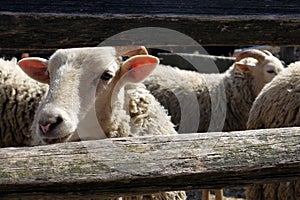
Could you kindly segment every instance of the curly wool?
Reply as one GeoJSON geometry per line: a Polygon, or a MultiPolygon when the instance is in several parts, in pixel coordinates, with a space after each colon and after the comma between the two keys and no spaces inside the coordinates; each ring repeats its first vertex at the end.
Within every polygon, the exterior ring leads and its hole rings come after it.
{"type": "Polygon", "coordinates": [[[0,147],[17,146],[31,146],[31,132],[30,128],[34,117],[34,113],[40,101],[46,92],[48,88],[48,86],[37,82],[28,77],[18,66],[15,59],[8,61],[0,59],[0,105],[1,103],[0,111],[1,115],[0,126],[0,147]]]}
{"type": "Polygon", "coordinates": [[[299,102],[300,94],[300,62],[296,62],[291,64],[270,82],[266,85],[256,99],[251,110],[248,121],[247,126],[248,129],[273,128],[283,127],[298,126],[300,125],[300,120],[299,116],[300,108],[300,100],[299,102]]]}
{"type": "Polygon", "coordinates": [[[147,89],[144,85],[140,84],[138,88],[132,85],[128,85],[125,87],[126,93],[126,101],[128,101],[129,109],[129,113],[131,121],[130,122],[131,132],[130,130],[131,136],[156,135],[166,135],[177,134],[174,128],[174,124],[171,122],[171,118],[167,114],[167,112],[147,89]]]}
{"type": "MultiPolygon", "coordinates": [[[[273,128],[287,127],[300,126],[300,75],[300,62],[296,62],[291,64],[270,82],[263,89],[256,99],[250,112],[249,119],[247,123],[247,128],[250,129],[273,128]]],[[[275,199],[279,200],[296,199],[300,199],[300,180],[294,180],[296,181],[287,182],[273,183],[261,185],[255,185],[247,188],[246,194],[248,200],[254,200],[275,199]]]]}
{"type": "Polygon", "coordinates": [[[177,134],[174,128],[174,125],[171,121],[170,116],[168,116],[166,111],[154,97],[145,87],[143,84],[127,84],[124,88],[124,95],[120,97],[123,99],[114,100],[112,108],[112,114],[110,124],[105,126],[109,127],[108,134],[109,137],[131,137],[149,135],[166,135],[177,134]]]}
{"type": "Polygon", "coordinates": [[[223,131],[230,131],[245,130],[247,121],[251,107],[256,97],[255,90],[255,86],[253,76],[249,73],[239,70],[234,69],[231,67],[227,72],[227,74],[223,80],[224,82],[227,99],[227,104],[226,117],[223,129],[223,131]]]}

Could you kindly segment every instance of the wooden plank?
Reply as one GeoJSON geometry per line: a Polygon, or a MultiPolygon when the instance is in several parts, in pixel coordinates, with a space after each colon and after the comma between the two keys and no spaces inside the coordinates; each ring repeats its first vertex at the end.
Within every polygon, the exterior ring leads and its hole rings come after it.
{"type": "Polygon", "coordinates": [[[95,197],[99,198],[113,195],[147,193],[170,190],[201,188],[218,188],[234,186],[240,186],[271,181],[293,180],[300,177],[300,128],[269,129],[238,132],[185,134],[172,136],[125,138],[108,139],[96,141],[89,141],[73,143],[66,143],[25,148],[6,148],[0,149],[0,193],[2,199],[12,199],[16,198],[29,199],[34,197],[65,198],[95,197]]]}
{"type": "MultiPolygon", "coordinates": [[[[286,45],[299,45],[300,41],[300,17],[259,16],[175,16],[145,15],[141,16],[131,15],[74,15],[34,14],[0,13],[0,23],[0,46],[2,50],[9,49],[51,49],[90,46],[96,46],[108,38],[116,34],[136,28],[147,27],[157,27],[166,28],[183,33],[187,36],[192,38],[201,45],[286,45]]],[[[153,32],[144,34],[152,38],[150,42],[148,38],[137,38],[133,41],[125,37],[118,40],[114,41],[115,45],[128,45],[132,44],[143,45],[191,45],[184,40],[179,39],[176,43],[176,37],[168,43],[164,39],[166,36],[153,32]]]]}
{"type": "Polygon", "coordinates": [[[109,1],[87,0],[83,1],[77,0],[42,0],[36,1],[30,0],[25,2],[20,0],[6,1],[5,4],[1,5],[0,11],[36,13],[58,13],[81,14],[91,14],[95,15],[102,14],[139,14],[143,15],[148,14],[152,15],[157,14],[189,15],[201,15],[205,14],[222,15],[284,15],[299,14],[300,8],[300,4],[298,0],[273,0],[275,1],[265,0],[239,1],[230,1],[214,0],[216,1],[204,0],[200,1],[196,0],[183,1],[165,0],[164,1],[158,0],[145,1],[133,0],[113,0],[109,1]]]}
{"type": "MultiPolygon", "coordinates": [[[[109,37],[130,29],[144,27],[163,27],[181,32],[194,39],[201,45],[299,45],[300,23],[300,4],[299,0],[275,1],[263,0],[240,2],[219,0],[212,2],[208,0],[199,1],[195,0],[187,1],[175,1],[168,0],[164,1],[154,0],[150,2],[134,0],[108,1],[87,0],[83,2],[78,0],[57,0],[25,1],[17,0],[5,2],[0,8],[0,45],[1,49],[52,49],[72,47],[95,46],[109,37]]],[[[119,45],[135,42],[145,45],[150,44],[142,40],[136,41],[128,41],[124,37],[122,41],[117,41],[119,45]]],[[[160,46],[162,41],[158,40],[160,46]]]]}

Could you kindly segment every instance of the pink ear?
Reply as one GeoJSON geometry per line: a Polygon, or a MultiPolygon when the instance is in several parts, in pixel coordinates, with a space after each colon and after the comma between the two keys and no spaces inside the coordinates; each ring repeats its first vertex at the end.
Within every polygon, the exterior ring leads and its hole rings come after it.
{"type": "Polygon", "coordinates": [[[147,55],[137,55],[130,58],[124,62],[121,70],[123,76],[126,72],[127,73],[126,76],[127,81],[135,83],[143,81],[147,76],[151,74],[151,73],[159,63],[159,59],[153,56],[147,55]]]}
{"type": "Polygon", "coordinates": [[[40,82],[45,83],[49,83],[50,80],[48,75],[46,71],[47,71],[47,60],[42,58],[34,57],[27,57],[29,58],[24,58],[19,61],[18,64],[25,73],[32,78],[40,82]]]}

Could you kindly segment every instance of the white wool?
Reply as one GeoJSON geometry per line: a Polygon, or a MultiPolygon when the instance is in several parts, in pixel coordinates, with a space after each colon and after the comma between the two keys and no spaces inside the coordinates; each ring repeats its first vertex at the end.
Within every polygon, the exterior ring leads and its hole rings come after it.
{"type": "Polygon", "coordinates": [[[300,126],[300,117],[296,117],[300,115],[300,103],[299,99],[300,95],[300,62],[296,62],[291,64],[262,89],[261,93],[258,96],[253,104],[249,117],[247,125],[248,129],[271,128],[283,127],[294,126],[300,126]]]}
{"type": "Polygon", "coordinates": [[[126,85],[126,103],[129,107],[130,124],[131,126],[130,136],[155,135],[166,135],[177,134],[174,128],[174,126],[171,122],[170,116],[168,116],[164,108],[157,101],[151,93],[146,89],[144,85],[140,84],[137,86],[132,84],[126,85]]]}
{"type": "Polygon", "coordinates": [[[27,146],[31,145],[31,140],[32,140],[30,132],[31,132],[30,127],[32,123],[35,111],[40,101],[47,90],[48,86],[40,83],[31,79],[20,69],[16,62],[15,58],[10,61],[7,61],[3,59],[0,59],[0,112],[2,113],[0,117],[0,147],[15,146],[27,146]]]}

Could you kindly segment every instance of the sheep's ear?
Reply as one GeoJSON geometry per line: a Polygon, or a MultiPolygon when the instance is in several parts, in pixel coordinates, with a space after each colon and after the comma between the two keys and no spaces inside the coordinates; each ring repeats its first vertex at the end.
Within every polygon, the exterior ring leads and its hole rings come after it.
{"type": "Polygon", "coordinates": [[[234,64],[234,68],[235,70],[237,69],[241,70],[245,72],[253,72],[253,68],[255,67],[254,65],[250,65],[239,62],[235,62],[234,64]]]}
{"type": "Polygon", "coordinates": [[[27,57],[29,58],[24,58],[19,61],[18,64],[25,73],[32,78],[42,83],[49,83],[50,79],[48,74],[47,73],[47,60],[42,58],[34,57],[27,57]]]}
{"type": "Polygon", "coordinates": [[[151,74],[151,73],[159,63],[159,59],[153,56],[147,55],[138,55],[130,58],[124,62],[121,68],[121,74],[122,76],[126,75],[124,77],[126,81],[135,83],[143,81],[147,76],[151,74]]]}

